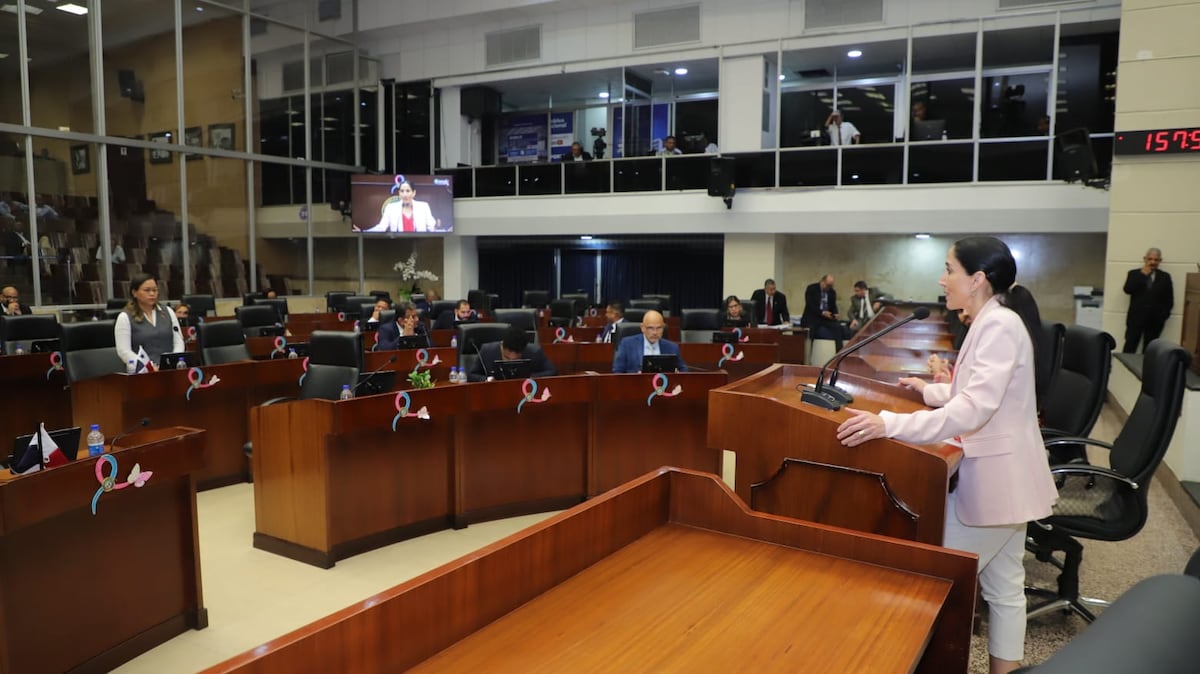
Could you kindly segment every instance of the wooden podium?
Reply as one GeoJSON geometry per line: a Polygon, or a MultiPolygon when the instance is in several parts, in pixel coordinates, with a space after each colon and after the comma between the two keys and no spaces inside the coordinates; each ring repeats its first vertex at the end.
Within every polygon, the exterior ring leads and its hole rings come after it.
{"type": "Polygon", "coordinates": [[[84,456],[67,465],[26,475],[0,477],[0,673],[49,672],[106,672],[187,630],[207,627],[207,615],[202,599],[194,476],[204,467],[203,430],[176,427],[146,430],[126,437],[121,448],[111,454],[118,464],[115,483],[125,483],[135,463],[154,474],[139,488],[133,485],[100,494],[93,516],[90,502],[100,486],[96,473],[110,474],[107,462],[97,468],[97,459],[84,456]]]}
{"type": "MultiPolygon", "coordinates": [[[[843,446],[836,438],[836,427],[849,415],[844,411],[833,412],[803,403],[797,387],[815,382],[819,367],[777,365],[757,374],[709,392],[708,446],[736,452],[735,491],[753,509],[862,531],[933,544],[941,544],[949,479],[961,458],[961,450],[949,445],[919,446],[882,438],[851,449],[843,446]]],[[[850,407],[876,412],[883,410],[906,412],[925,408],[918,394],[898,386],[842,373],[837,384],[855,397],[850,407]]]]}

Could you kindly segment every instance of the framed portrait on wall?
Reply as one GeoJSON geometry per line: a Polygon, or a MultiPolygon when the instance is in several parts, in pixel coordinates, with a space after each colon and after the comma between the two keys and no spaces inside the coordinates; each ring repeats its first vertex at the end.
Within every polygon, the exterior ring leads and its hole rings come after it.
{"type": "Polygon", "coordinates": [[[209,147],[226,150],[235,150],[235,124],[214,124],[209,126],[208,130],[209,134],[209,147]]]}
{"type": "MultiPolygon", "coordinates": [[[[203,147],[203,128],[199,126],[189,127],[184,129],[184,145],[195,147],[203,147]]],[[[187,153],[185,156],[186,160],[190,160],[199,159],[202,155],[194,153],[187,153]]]]}
{"type": "Polygon", "coordinates": [[[71,166],[73,175],[78,175],[85,174],[90,172],[90,145],[86,144],[72,145],[70,149],[71,166]]]}
{"type": "MultiPolygon", "coordinates": [[[[172,162],[172,155],[170,151],[163,149],[151,148],[149,155],[149,162],[152,164],[164,164],[172,162]]],[[[148,138],[151,143],[171,143],[171,132],[167,131],[150,134],[148,138]]]]}

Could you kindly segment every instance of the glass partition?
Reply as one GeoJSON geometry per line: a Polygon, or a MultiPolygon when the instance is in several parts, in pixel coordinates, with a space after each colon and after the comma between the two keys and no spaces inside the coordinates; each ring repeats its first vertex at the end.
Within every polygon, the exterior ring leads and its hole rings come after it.
{"type": "MultiPolygon", "coordinates": [[[[0,123],[23,124],[24,99],[21,84],[18,26],[19,18],[18,12],[0,12],[0,53],[0,90],[5,93],[0,98],[0,123]]],[[[4,134],[0,134],[0,157],[14,155],[19,141],[4,134]]],[[[87,91],[90,98],[90,83],[87,91]]]]}

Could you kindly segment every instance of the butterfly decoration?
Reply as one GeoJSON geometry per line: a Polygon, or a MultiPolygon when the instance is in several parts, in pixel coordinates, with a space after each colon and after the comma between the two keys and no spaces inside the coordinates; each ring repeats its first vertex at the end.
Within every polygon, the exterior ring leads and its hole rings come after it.
{"type": "Polygon", "coordinates": [[[99,457],[95,465],[95,474],[100,486],[92,497],[91,504],[91,511],[94,516],[97,511],[97,506],[100,496],[106,492],[124,489],[130,486],[141,488],[148,482],[153,475],[153,471],[141,471],[140,464],[136,462],[126,481],[118,483],[114,480],[119,473],[118,462],[112,454],[106,454],[99,457]],[[105,471],[106,466],[109,470],[105,471]]]}

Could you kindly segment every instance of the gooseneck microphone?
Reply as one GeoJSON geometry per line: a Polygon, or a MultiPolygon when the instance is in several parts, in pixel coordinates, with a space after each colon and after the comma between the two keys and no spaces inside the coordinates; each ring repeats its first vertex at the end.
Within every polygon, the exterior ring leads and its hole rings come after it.
{"type": "Polygon", "coordinates": [[[487,379],[492,379],[494,378],[492,374],[488,369],[486,361],[478,345],[473,338],[467,341],[474,349],[478,359],[487,379]]]}
{"type": "Polygon", "coordinates": [[[119,440],[141,428],[148,426],[150,422],[150,417],[143,417],[132,426],[117,435],[110,443],[110,451],[116,451],[119,440]]]}
{"type": "Polygon", "coordinates": [[[373,378],[390,365],[394,363],[398,360],[398,355],[392,355],[388,360],[364,376],[357,382],[355,394],[357,397],[362,392],[366,390],[367,385],[373,378]]]}
{"type": "Polygon", "coordinates": [[[846,357],[887,334],[910,322],[927,318],[931,312],[925,307],[917,307],[909,316],[842,350],[829,359],[822,368],[814,386],[804,385],[802,392],[802,401],[829,410],[838,410],[844,405],[853,401],[852,395],[836,386],[839,366],[846,357]],[[833,365],[828,384],[824,383],[825,374],[832,364],[833,365]]]}

